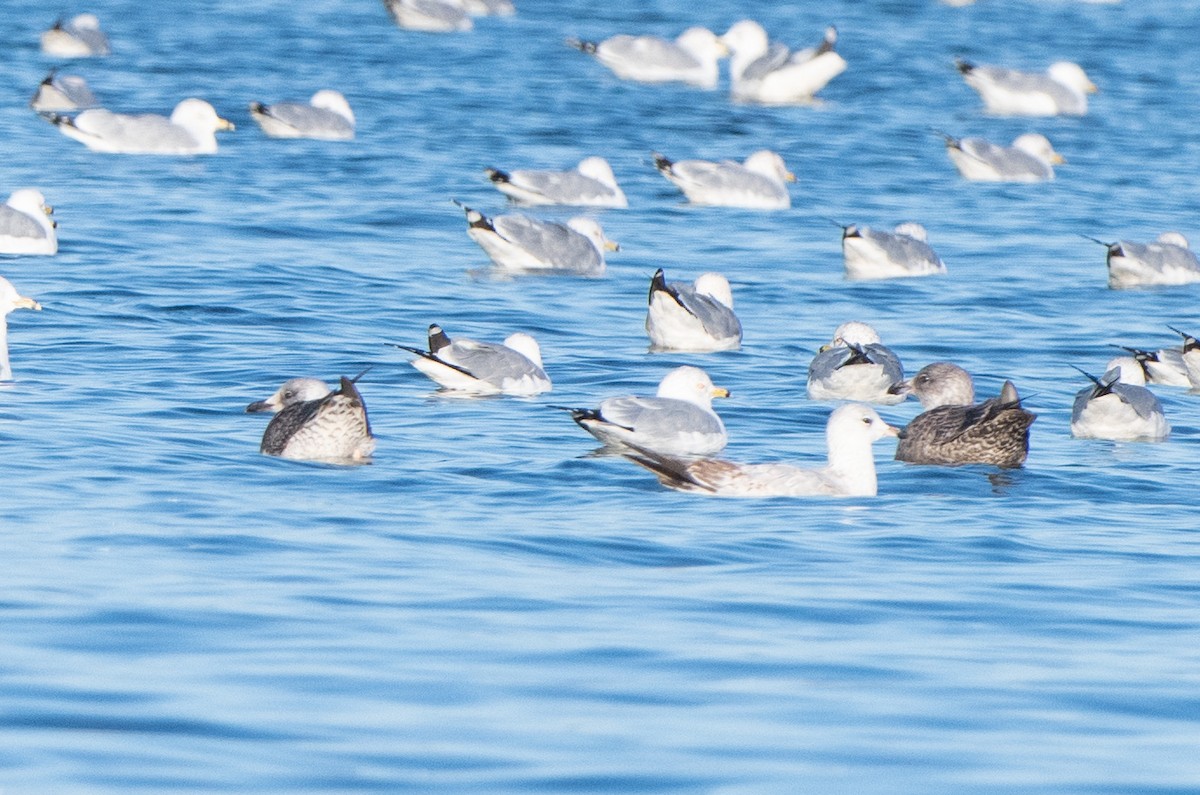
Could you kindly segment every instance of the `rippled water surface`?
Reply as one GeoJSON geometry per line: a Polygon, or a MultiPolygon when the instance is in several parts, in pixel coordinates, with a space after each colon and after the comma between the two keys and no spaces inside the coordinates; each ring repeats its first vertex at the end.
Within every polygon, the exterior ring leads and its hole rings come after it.
{"type": "MultiPolygon", "coordinates": [[[[991,0],[960,10],[927,0],[841,0],[768,4],[519,0],[519,14],[454,36],[402,32],[373,1],[91,3],[114,41],[112,58],[67,64],[114,110],[165,112],[184,96],[203,96],[239,125],[209,158],[101,156],[60,135],[25,106],[52,61],[36,45],[58,8],[16,0],[5,8],[0,193],[36,185],[56,208],[62,247],[56,258],[0,258],[0,272],[46,308],[9,316],[15,381],[0,387],[5,574],[0,592],[0,787],[7,792],[326,791],[1150,793],[1200,792],[1200,546],[1197,542],[1198,398],[1179,389],[1158,391],[1175,431],[1163,445],[1075,441],[1068,432],[1071,397],[1120,344],[1154,348],[1177,343],[1167,323],[1198,333],[1197,287],[1113,293],[1106,288],[1102,249],[1078,236],[1146,240],[1169,228],[1200,237],[1200,53],[1194,4],[1149,0],[1109,4],[991,0]],[[1038,416],[1023,470],[917,468],[892,461],[892,441],[880,443],[877,499],[733,501],[674,494],[622,459],[589,456],[594,441],[549,404],[592,405],[606,395],[650,391],[669,367],[698,363],[734,396],[721,404],[732,460],[817,460],[828,406],[804,398],[804,370],[814,350],[848,319],[871,321],[911,370],[949,357],[973,372],[984,396],[1011,377],[1038,416]],[[749,15],[795,46],[836,22],[848,67],[814,108],[732,106],[725,92],[621,83],[563,39],[729,25],[749,15]],[[594,153],[609,158],[632,206],[598,216],[621,246],[603,279],[492,279],[452,197],[490,213],[505,211],[482,167],[562,167],[594,153]],[[259,457],[263,418],[242,413],[289,377],[351,375],[371,366],[360,383],[379,442],[373,465],[346,469],[259,457]],[[430,321],[455,334],[497,340],[519,329],[537,336],[556,390],[536,399],[447,399],[386,343],[420,345],[430,321]],[[729,276],[746,333],[742,351],[705,356],[646,353],[644,294],[655,267],[680,280],[718,269],[729,276]],[[764,146],[779,150],[799,178],[789,212],[689,208],[653,168],[648,154],[738,158],[764,146]],[[1085,119],[990,119],[953,69],[954,56],[1035,69],[1061,58],[1079,61],[1101,89],[1085,119]],[[883,226],[918,219],[950,269],[945,277],[857,285],[843,280],[838,232],[826,218],[883,226]],[[960,181],[933,129],[1005,140],[1038,129],[1070,160],[1049,185],[979,185],[960,181]],[[305,98],[322,86],[342,89],[359,117],[358,139],[349,144],[267,140],[248,117],[247,102],[305,98]]],[[[896,425],[919,413],[912,403],[881,410],[896,425]]]]}

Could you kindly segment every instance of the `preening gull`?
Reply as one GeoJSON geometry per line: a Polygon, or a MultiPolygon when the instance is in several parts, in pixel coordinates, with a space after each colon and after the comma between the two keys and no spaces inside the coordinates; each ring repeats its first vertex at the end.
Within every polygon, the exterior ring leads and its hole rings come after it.
{"type": "Polygon", "coordinates": [[[322,89],[313,94],[309,103],[283,102],[267,105],[258,102],[250,103],[250,114],[268,136],[280,138],[308,138],[324,140],[349,140],[355,137],[355,117],[346,99],[340,92],[330,89],[322,89]]]}
{"type": "Polygon", "coordinates": [[[1081,116],[1086,114],[1088,106],[1087,94],[1097,92],[1096,87],[1078,64],[1066,61],[1055,62],[1044,73],[1029,73],[996,66],[978,66],[960,59],[955,62],[967,85],[977,91],[983,100],[988,113],[1001,116],[1051,116],[1062,115],[1081,116]]]}
{"type": "Polygon", "coordinates": [[[1108,275],[1108,285],[1110,289],[1125,289],[1149,286],[1171,286],[1192,283],[1200,281],[1200,261],[1191,250],[1187,238],[1179,232],[1171,231],[1160,234],[1154,242],[1144,244],[1123,240],[1108,243],[1090,237],[1086,238],[1106,247],[1107,251],[1106,259],[1108,275]]]}
{"type": "Polygon", "coordinates": [[[733,309],[733,297],[728,281],[723,275],[713,272],[703,274],[692,284],[681,282],[666,282],[664,272],[660,267],[652,277],[648,299],[648,309],[645,325],[654,350],[709,352],[739,348],[742,337],[742,327],[733,309]]]}
{"type": "Polygon", "coordinates": [[[22,308],[37,310],[41,310],[40,304],[32,298],[21,296],[14,287],[7,279],[0,277],[0,380],[11,380],[13,375],[10,363],[7,340],[7,317],[13,310],[22,308]]]}
{"type": "Polygon", "coordinates": [[[1163,441],[1169,436],[1170,428],[1158,399],[1150,390],[1136,383],[1141,378],[1140,369],[1119,366],[1111,368],[1099,379],[1081,370],[1093,382],[1091,386],[1079,391],[1074,402],[1070,426],[1073,437],[1105,439],[1120,441],[1163,441]],[[1126,378],[1132,378],[1135,383],[1126,383],[1126,378]]]}
{"type": "Polygon", "coordinates": [[[78,110],[93,107],[97,104],[96,98],[89,88],[84,78],[76,75],[59,75],[52,69],[42,81],[30,102],[31,108],[40,113],[78,110]]]}
{"type": "Polygon", "coordinates": [[[878,333],[866,323],[851,321],[838,327],[831,342],[821,348],[809,365],[807,387],[808,398],[815,400],[851,400],[882,404],[895,404],[903,401],[906,397],[901,392],[904,379],[902,366],[896,354],[882,344],[878,333]]]}
{"type": "Polygon", "coordinates": [[[369,460],[377,443],[371,432],[365,406],[355,383],[361,375],[353,379],[341,377],[338,391],[330,391],[317,379],[291,379],[272,398],[247,405],[247,412],[272,410],[277,412],[265,430],[260,447],[263,454],[293,459],[348,463],[369,460]],[[321,388],[325,388],[326,394],[305,399],[307,395],[318,395],[321,388]]]}
{"type": "Polygon", "coordinates": [[[468,223],[468,234],[488,255],[499,269],[521,273],[555,273],[599,277],[605,270],[604,250],[619,250],[618,244],[605,238],[602,228],[595,220],[584,217],[571,218],[565,223],[538,220],[521,214],[512,214],[489,217],[462,204],[468,223]]]}
{"type": "Polygon", "coordinates": [[[59,57],[79,57],[108,56],[111,52],[107,36],[102,30],[97,16],[90,13],[82,13],[65,22],[57,20],[52,27],[41,34],[41,49],[44,54],[59,57]]]}
{"type": "Polygon", "coordinates": [[[106,109],[84,110],[75,116],[53,115],[48,117],[62,133],[83,143],[91,150],[106,153],[175,155],[208,154],[217,152],[216,131],[235,129],[232,123],[220,117],[209,103],[200,99],[190,98],[180,102],[169,117],[153,114],[134,115],[114,113],[106,109]]]}
{"type": "Polygon", "coordinates": [[[1011,381],[1005,381],[999,396],[976,404],[972,377],[960,367],[948,362],[936,362],[923,368],[905,384],[903,391],[918,397],[925,411],[913,419],[900,433],[895,459],[912,463],[946,465],[971,464],[989,464],[1004,468],[1020,467],[1028,455],[1029,428],[1037,416],[1021,407],[1019,395],[1011,381]]]}
{"type": "Polygon", "coordinates": [[[730,51],[731,94],[734,100],[775,105],[812,103],[815,93],[846,69],[847,63],[834,49],[837,39],[836,27],[827,27],[821,42],[816,46],[793,52],[784,44],[770,42],[764,29],[754,20],[743,20],[734,24],[721,38],[730,51]]]}
{"type": "Polygon", "coordinates": [[[703,88],[714,88],[719,81],[718,61],[729,53],[726,47],[712,31],[701,27],[691,27],[673,41],[650,35],[618,35],[599,42],[568,39],[567,43],[585,53],[593,56],[621,79],[647,83],[681,82],[703,88]]]}
{"type": "Polygon", "coordinates": [[[0,208],[0,253],[11,254],[54,255],[58,249],[56,229],[57,225],[52,219],[53,208],[45,203],[44,197],[39,190],[26,188],[13,192],[0,208]]]}
{"type": "Polygon", "coordinates": [[[727,434],[721,419],[712,409],[712,398],[729,396],[728,390],[715,386],[703,370],[690,366],[682,366],[668,373],[661,381],[655,397],[617,397],[603,400],[597,409],[557,407],[569,411],[575,422],[607,446],[619,449],[632,445],[640,449],[673,456],[704,456],[718,452],[727,445],[727,434]]]}
{"type": "Polygon", "coordinates": [[[452,32],[469,30],[474,26],[471,17],[461,3],[450,0],[383,0],[385,6],[398,26],[405,29],[428,32],[452,32]]]}
{"type": "Polygon", "coordinates": [[[394,346],[418,355],[411,365],[446,389],[482,395],[500,394],[531,396],[552,390],[551,382],[544,371],[538,342],[530,335],[518,332],[507,337],[502,344],[477,341],[459,337],[452,341],[439,325],[431,324],[428,330],[428,350],[399,345],[394,346]]]}
{"type": "Polygon", "coordinates": [[[817,496],[842,497],[877,495],[877,478],[871,446],[874,441],[898,432],[882,420],[873,408],[853,402],[835,409],[827,421],[826,432],[828,459],[825,467],[803,468],[784,463],[762,464],[742,464],[716,459],[684,460],[648,450],[637,450],[625,456],[655,473],[663,484],[676,490],[734,497],[817,496]]]}
{"type": "Polygon", "coordinates": [[[1053,165],[1065,163],[1065,159],[1055,151],[1047,138],[1043,135],[1035,133],[1026,133],[1015,139],[1010,147],[999,146],[979,137],[956,138],[943,134],[948,155],[961,175],[970,181],[991,181],[1034,182],[1054,179],[1053,165]]]}
{"type": "Polygon", "coordinates": [[[652,153],[658,171],[681,190],[692,203],[702,205],[730,206],[757,209],[787,209],[791,203],[786,183],[795,181],[795,177],[786,167],[782,158],[775,151],[761,150],[748,156],[742,164],[728,159],[722,161],[692,160],[671,161],[658,152],[652,153]]]}
{"type": "Polygon", "coordinates": [[[846,277],[853,280],[866,280],[911,277],[946,273],[946,266],[927,241],[927,232],[921,224],[909,222],[896,226],[894,231],[875,230],[864,226],[839,224],[843,231],[842,245],[846,277]]]}
{"type": "Polygon", "coordinates": [[[530,205],[565,205],[622,208],[629,206],[626,197],[618,185],[609,163],[604,158],[593,156],[582,159],[574,169],[563,171],[535,170],[521,170],[505,171],[494,168],[485,168],[485,173],[497,189],[519,203],[530,205]]]}

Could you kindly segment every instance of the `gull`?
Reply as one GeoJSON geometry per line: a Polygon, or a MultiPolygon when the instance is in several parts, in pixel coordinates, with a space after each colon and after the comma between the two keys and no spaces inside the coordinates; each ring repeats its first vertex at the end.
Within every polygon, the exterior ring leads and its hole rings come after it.
{"type": "Polygon", "coordinates": [[[851,321],[838,327],[830,343],[822,347],[809,365],[807,387],[808,398],[815,400],[851,400],[885,404],[894,404],[904,401],[905,395],[898,392],[904,380],[903,369],[899,359],[892,351],[882,344],[878,333],[866,323],[851,321]]]}
{"type": "Polygon", "coordinates": [[[7,340],[7,317],[13,310],[22,308],[26,309],[41,310],[41,305],[32,298],[21,296],[14,287],[7,279],[0,277],[0,380],[12,380],[13,376],[9,356],[7,340]]]}
{"type": "Polygon", "coordinates": [[[1141,375],[1137,368],[1111,367],[1102,377],[1097,378],[1081,370],[1094,384],[1079,391],[1074,402],[1070,426],[1072,436],[1079,438],[1093,438],[1120,441],[1163,441],[1169,436],[1170,428],[1158,399],[1149,389],[1135,383],[1125,383],[1127,376],[1139,381],[1141,375]]]}
{"type": "Polygon", "coordinates": [[[352,379],[341,377],[338,391],[330,391],[318,379],[290,379],[269,399],[252,403],[246,408],[246,412],[276,411],[264,433],[260,447],[260,453],[284,458],[342,463],[367,461],[375,449],[376,441],[371,432],[365,405],[355,383],[362,374],[352,379]],[[322,387],[326,394],[318,395],[322,387]]]}
{"type": "Polygon", "coordinates": [[[1097,88],[1078,64],[1067,61],[1055,62],[1043,73],[1029,73],[996,66],[978,66],[959,58],[955,63],[966,84],[979,93],[989,114],[1001,116],[1051,116],[1062,115],[1081,116],[1086,114],[1088,106],[1087,95],[1096,92],[1097,88]]]}
{"type": "Polygon", "coordinates": [[[1160,234],[1154,242],[1144,244],[1123,240],[1108,243],[1088,236],[1083,237],[1106,247],[1107,251],[1106,260],[1108,275],[1108,285],[1110,289],[1125,289],[1148,286],[1173,286],[1200,281],[1200,261],[1190,249],[1188,239],[1177,231],[1168,231],[1160,234]]]}
{"type": "Polygon", "coordinates": [[[322,89],[313,94],[308,103],[282,102],[269,105],[258,102],[250,103],[250,114],[268,136],[279,138],[308,138],[324,140],[353,140],[355,133],[355,117],[346,99],[340,92],[330,89],[322,89]]]}
{"type": "Polygon", "coordinates": [[[73,117],[62,115],[52,115],[48,118],[62,133],[83,143],[91,150],[108,153],[177,155],[196,154],[211,154],[217,151],[216,131],[235,129],[232,123],[220,117],[209,103],[200,99],[190,98],[180,102],[169,117],[153,114],[132,115],[115,113],[101,108],[85,110],[73,117]]]}
{"type": "Polygon", "coordinates": [[[51,70],[41,82],[30,103],[31,108],[40,113],[78,110],[93,107],[97,104],[96,98],[89,88],[84,78],[76,75],[58,75],[56,70],[51,70]]]}
{"type": "Polygon", "coordinates": [[[956,138],[943,134],[949,157],[961,175],[970,181],[993,181],[1034,182],[1054,179],[1053,165],[1065,163],[1065,159],[1055,151],[1047,138],[1039,133],[1026,133],[1016,138],[1010,147],[999,146],[979,137],[956,138]]]}
{"type": "Polygon", "coordinates": [[[731,160],[716,161],[696,160],[671,161],[658,152],[652,153],[656,167],[663,176],[677,186],[693,204],[727,206],[757,209],[785,209],[792,205],[786,183],[795,181],[795,177],[786,167],[782,158],[774,151],[760,150],[750,155],[741,164],[731,160]]]}
{"type": "Polygon", "coordinates": [[[718,61],[729,53],[726,47],[712,31],[701,27],[693,27],[686,30],[673,41],[650,35],[617,35],[599,42],[568,39],[567,44],[595,58],[621,79],[646,83],[680,82],[702,88],[714,88],[719,81],[718,61]]]}
{"type": "Polygon", "coordinates": [[[469,14],[473,16],[510,16],[516,13],[515,5],[509,0],[460,0],[459,4],[469,14]]]}
{"type": "Polygon", "coordinates": [[[501,270],[523,273],[556,273],[595,276],[603,274],[605,267],[604,250],[619,251],[618,244],[605,238],[602,228],[595,220],[583,217],[570,218],[565,224],[539,220],[520,214],[512,214],[489,217],[459,203],[465,212],[468,224],[467,235],[478,244],[501,270]]]}
{"type": "Polygon", "coordinates": [[[621,451],[633,445],[640,450],[675,456],[703,456],[718,452],[727,445],[727,434],[722,421],[712,408],[713,397],[729,397],[729,390],[714,386],[708,375],[701,368],[683,366],[671,371],[662,379],[654,397],[616,397],[603,400],[597,409],[555,406],[570,412],[575,422],[607,446],[621,451]]]}
{"type": "Polygon", "coordinates": [[[838,224],[843,230],[842,245],[846,277],[853,280],[864,280],[911,277],[946,273],[945,265],[928,243],[926,229],[918,223],[908,222],[897,226],[890,232],[853,224],[847,225],[838,224]]]}
{"type": "Polygon", "coordinates": [[[912,463],[948,465],[969,464],[989,464],[1004,468],[1020,467],[1028,455],[1029,428],[1037,416],[1022,408],[1017,390],[1011,381],[1005,381],[999,396],[976,404],[972,378],[964,369],[948,362],[936,362],[923,368],[903,385],[902,392],[918,397],[925,411],[913,419],[900,433],[895,459],[912,463]]]}
{"type": "Polygon", "coordinates": [[[1184,357],[1184,351],[1180,348],[1166,348],[1155,351],[1114,345],[1130,355],[1113,358],[1106,366],[1106,371],[1120,365],[1125,366],[1122,382],[1143,385],[1153,385],[1189,387],[1190,383],[1184,357]]]}
{"type": "Polygon", "coordinates": [[[883,421],[872,407],[852,402],[837,408],[831,413],[826,426],[828,457],[826,465],[818,468],[804,468],[785,463],[743,464],[709,458],[694,460],[680,459],[642,448],[625,454],[628,458],[655,473],[662,484],[676,490],[732,497],[819,496],[837,497],[876,496],[877,478],[871,446],[873,442],[886,436],[896,436],[897,430],[883,421]]]}
{"type": "Polygon", "coordinates": [[[383,0],[384,4],[397,26],[404,29],[428,32],[453,32],[470,30],[473,26],[471,18],[462,4],[448,0],[383,0]]]}
{"type": "Polygon", "coordinates": [[[681,282],[666,282],[663,269],[659,268],[652,277],[648,299],[648,309],[645,326],[654,350],[709,352],[739,348],[742,337],[742,327],[733,309],[733,297],[728,281],[723,275],[713,272],[703,274],[692,284],[681,282]]]}
{"type": "Polygon", "coordinates": [[[517,202],[528,205],[565,205],[622,208],[629,206],[626,197],[618,185],[608,161],[601,157],[592,156],[584,159],[573,169],[564,171],[530,170],[505,171],[494,168],[485,169],[486,175],[496,188],[517,202]]]}
{"type": "Polygon", "coordinates": [[[826,27],[822,40],[817,46],[793,52],[783,44],[769,42],[767,33],[756,21],[746,19],[735,23],[721,38],[731,53],[730,71],[732,98],[738,101],[775,105],[788,104],[807,104],[813,102],[815,93],[846,69],[847,63],[834,49],[837,39],[836,27],[826,27]]]}
{"type": "Polygon", "coordinates": [[[54,255],[58,249],[56,222],[52,220],[53,208],[45,203],[44,197],[39,190],[27,188],[13,192],[4,205],[0,205],[0,253],[11,254],[54,255]]]}
{"type": "Polygon", "coordinates": [[[101,29],[98,17],[90,13],[82,13],[65,22],[60,19],[49,29],[41,33],[41,49],[44,54],[59,57],[77,57],[108,56],[111,52],[107,36],[101,29]]]}
{"type": "Polygon", "coordinates": [[[1181,351],[1181,356],[1189,381],[1190,387],[1194,390],[1200,389],[1200,340],[1189,334],[1172,327],[1167,327],[1181,335],[1184,341],[1181,351]]]}
{"type": "Polygon", "coordinates": [[[430,324],[428,331],[428,350],[398,345],[394,346],[418,355],[411,363],[415,368],[446,389],[481,395],[501,394],[531,396],[552,390],[552,385],[543,368],[539,345],[529,334],[517,332],[507,337],[502,344],[477,341],[462,337],[451,340],[438,324],[430,324]]]}

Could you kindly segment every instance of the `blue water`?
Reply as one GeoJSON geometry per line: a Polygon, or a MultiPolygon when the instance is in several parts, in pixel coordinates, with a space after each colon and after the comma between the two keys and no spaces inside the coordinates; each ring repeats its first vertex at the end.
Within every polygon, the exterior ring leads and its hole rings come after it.
{"type": "MultiPolygon", "coordinates": [[[[1139,0],[1114,5],[994,0],[957,10],[929,0],[762,4],[519,0],[519,15],[447,37],[398,31],[377,2],[89,3],[113,38],[113,57],[69,64],[112,109],[165,112],[184,96],[203,96],[239,125],[213,157],[175,159],[97,155],[58,134],[24,105],[50,65],[36,39],[59,10],[31,0],[9,0],[0,80],[1,192],[36,185],[57,208],[62,249],[56,258],[0,258],[0,272],[46,308],[9,316],[15,381],[0,388],[4,575],[0,587],[0,784],[4,792],[455,792],[1200,793],[1200,542],[1197,535],[1198,398],[1179,389],[1159,391],[1175,434],[1159,446],[1072,440],[1067,424],[1080,366],[1098,373],[1116,343],[1153,348],[1177,343],[1167,324],[1200,333],[1196,287],[1114,293],[1106,288],[1102,249],[1077,235],[1145,240],[1168,228],[1200,237],[1200,53],[1194,4],[1139,0]],[[1011,377],[1038,416],[1025,469],[911,467],[891,460],[892,442],[879,443],[877,499],[734,501],[675,494],[621,459],[589,457],[594,441],[547,404],[590,405],[607,395],[650,391],[669,367],[698,363],[734,395],[720,404],[734,461],[816,460],[829,405],[806,401],[803,372],[815,348],[850,318],[872,322],[911,370],[948,357],[972,371],[984,396],[1011,377]],[[624,84],[562,41],[637,30],[673,35],[692,23],[720,30],[748,15],[791,44],[807,44],[836,22],[848,66],[816,109],[731,106],[725,92],[624,84]],[[599,216],[621,246],[604,279],[489,279],[452,197],[494,214],[506,206],[482,176],[482,167],[562,167],[592,153],[609,157],[632,207],[599,216]],[[241,411],[289,377],[351,375],[372,366],[360,383],[379,442],[373,465],[342,469],[259,457],[263,419],[241,411]],[[555,392],[537,399],[446,399],[387,342],[421,345],[428,323],[486,340],[524,329],[539,338],[555,392]],[[650,355],[642,326],[648,277],[661,265],[673,279],[718,269],[729,276],[746,333],[743,351],[706,356],[650,355]],[[799,178],[787,213],[689,208],[651,166],[648,154],[739,158],[762,146],[779,150],[799,178]],[[954,56],[1037,69],[1060,57],[1079,61],[1101,89],[1085,119],[989,119],[952,67],[954,56]],[[823,217],[882,226],[918,219],[950,269],[945,277],[859,285],[843,281],[838,231],[823,217]],[[975,185],[959,180],[931,128],[1006,140],[1039,129],[1070,161],[1048,185],[975,185]],[[305,98],[322,86],[343,90],[359,117],[352,144],[267,140],[247,116],[247,102],[305,98]]],[[[913,403],[881,411],[895,425],[919,412],[913,403]]]]}

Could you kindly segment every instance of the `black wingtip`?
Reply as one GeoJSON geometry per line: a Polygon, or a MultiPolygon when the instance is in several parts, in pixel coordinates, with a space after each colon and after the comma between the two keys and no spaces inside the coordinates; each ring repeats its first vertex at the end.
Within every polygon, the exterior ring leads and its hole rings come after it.
{"type": "Polygon", "coordinates": [[[267,113],[267,107],[263,103],[259,102],[252,102],[249,104],[249,108],[252,113],[256,113],[264,115],[268,114],[267,113]]]}
{"type": "Polygon", "coordinates": [[[851,352],[851,356],[834,368],[839,369],[844,367],[862,364],[873,364],[875,363],[870,357],[869,353],[860,345],[849,342],[847,346],[851,352]]]}
{"type": "Polygon", "coordinates": [[[964,75],[968,74],[976,68],[974,64],[961,58],[956,58],[954,62],[957,69],[960,73],[964,75]]]}
{"type": "Polygon", "coordinates": [[[594,55],[598,47],[598,43],[572,37],[566,39],[565,43],[569,46],[582,52],[590,55],[594,55]]]}
{"type": "Polygon", "coordinates": [[[1182,336],[1184,340],[1183,351],[1187,353],[1200,348],[1200,340],[1194,336],[1180,330],[1167,324],[1167,328],[1182,336]]]}
{"type": "Polygon", "coordinates": [[[651,152],[656,169],[665,174],[669,173],[673,166],[673,162],[658,152],[651,152]]]}
{"type": "Polygon", "coordinates": [[[511,178],[509,174],[501,170],[489,167],[484,170],[487,177],[490,181],[496,184],[504,184],[510,182],[511,178]]]}

